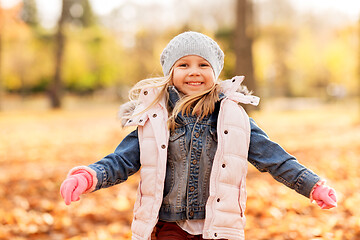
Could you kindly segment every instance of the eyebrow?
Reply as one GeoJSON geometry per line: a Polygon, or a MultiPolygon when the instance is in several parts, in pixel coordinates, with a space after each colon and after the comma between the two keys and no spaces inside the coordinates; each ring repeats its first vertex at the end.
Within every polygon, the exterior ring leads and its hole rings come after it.
{"type": "Polygon", "coordinates": [[[188,63],[189,62],[184,60],[180,60],[176,62],[175,65],[184,64],[184,63],[188,63]]]}

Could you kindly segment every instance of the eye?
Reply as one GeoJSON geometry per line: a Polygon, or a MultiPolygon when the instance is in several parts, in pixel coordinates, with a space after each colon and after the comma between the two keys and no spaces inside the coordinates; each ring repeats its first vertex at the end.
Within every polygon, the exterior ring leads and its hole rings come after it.
{"type": "Polygon", "coordinates": [[[177,66],[179,67],[187,67],[189,65],[185,63],[182,63],[177,66]]]}
{"type": "Polygon", "coordinates": [[[208,67],[210,65],[206,63],[202,63],[201,62],[200,67],[208,67]]]}

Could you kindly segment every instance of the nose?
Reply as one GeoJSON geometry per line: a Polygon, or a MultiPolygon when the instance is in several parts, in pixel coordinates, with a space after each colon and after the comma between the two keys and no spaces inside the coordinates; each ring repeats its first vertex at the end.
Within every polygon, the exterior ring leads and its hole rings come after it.
{"type": "Polygon", "coordinates": [[[191,68],[189,72],[189,76],[199,76],[200,74],[200,72],[198,68],[194,67],[192,68],[191,68]]]}

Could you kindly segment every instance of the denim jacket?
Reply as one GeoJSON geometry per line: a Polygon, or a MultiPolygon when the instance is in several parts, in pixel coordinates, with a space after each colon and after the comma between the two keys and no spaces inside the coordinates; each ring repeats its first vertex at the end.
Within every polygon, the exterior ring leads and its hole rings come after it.
{"type": "MultiPolygon", "coordinates": [[[[309,197],[311,191],[316,182],[321,178],[298,162],[296,158],[288,153],[278,144],[272,141],[267,135],[256,123],[254,119],[250,118],[251,135],[250,136],[250,143],[248,155],[248,161],[257,168],[260,172],[269,172],[275,179],[304,196],[309,197]]],[[[98,190],[102,188],[107,188],[125,181],[140,169],[140,151],[138,139],[138,134],[137,129],[129,134],[122,140],[113,153],[112,153],[95,163],[88,166],[97,172],[97,184],[94,190],[98,190]]],[[[202,122],[208,125],[214,140],[216,143],[216,121],[217,111],[215,111],[209,118],[205,118],[202,122]]],[[[172,101],[176,101],[176,94],[170,94],[172,101]]],[[[187,118],[188,123],[195,121],[191,118],[187,118]]],[[[177,137],[173,135],[173,138],[177,137]]]]}
{"type": "MultiPolygon", "coordinates": [[[[217,101],[215,111],[210,115],[200,120],[195,116],[183,116],[180,113],[176,119],[178,126],[175,130],[170,132],[166,173],[163,202],[159,214],[159,219],[165,221],[175,221],[187,219],[205,219],[205,208],[207,200],[209,196],[209,182],[213,161],[217,147],[217,139],[216,128],[220,102],[217,101]]],[[[172,109],[180,98],[175,88],[169,88],[169,104],[172,109]]],[[[222,93],[220,98],[225,97],[222,93]]]]}
{"type": "MultiPolygon", "coordinates": [[[[257,168],[260,172],[268,172],[278,181],[293,189],[308,198],[313,187],[320,179],[317,175],[298,162],[295,157],[286,152],[280,145],[270,140],[266,133],[260,128],[252,118],[250,118],[251,133],[250,138],[250,145],[248,155],[248,161],[257,168]]],[[[125,137],[118,146],[115,151],[94,164],[88,166],[96,171],[98,180],[95,190],[102,188],[106,188],[123,182],[139,170],[141,166],[139,160],[140,153],[137,129],[125,137]]],[[[203,119],[202,123],[208,126],[211,135],[216,143],[216,118],[217,110],[208,118],[203,119]]],[[[194,123],[194,119],[189,116],[185,121],[194,123]]],[[[176,94],[170,94],[172,101],[176,101],[176,94]]],[[[182,130],[177,130],[177,134],[171,138],[173,139],[179,135],[179,131],[183,131],[184,127],[182,130]]],[[[189,141],[189,136],[185,134],[189,141]]]]}

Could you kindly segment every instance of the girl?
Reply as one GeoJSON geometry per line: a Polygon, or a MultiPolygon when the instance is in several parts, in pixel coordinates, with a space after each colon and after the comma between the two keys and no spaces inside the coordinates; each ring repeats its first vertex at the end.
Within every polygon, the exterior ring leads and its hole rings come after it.
{"type": "Polygon", "coordinates": [[[262,172],[268,171],[275,179],[317,203],[323,210],[337,206],[335,191],[329,187],[314,173],[302,165],[277,144],[271,141],[267,136],[246,113],[239,103],[258,105],[259,98],[252,96],[240,85],[244,77],[237,77],[221,82],[217,80],[224,63],[224,54],[216,42],[203,34],[195,32],[184,32],[171,40],[161,54],[161,63],[165,77],[140,81],[130,92],[131,101],[122,106],[121,111],[124,126],[137,126],[136,130],[127,135],[112,154],[93,164],[72,168],[61,187],[61,194],[68,206],[73,201],[78,201],[80,195],[123,182],[140,169],[140,181],[135,204],[132,228],[132,239],[150,239],[153,232],[157,239],[244,239],[246,190],[245,181],[248,161],[262,172]]]}

